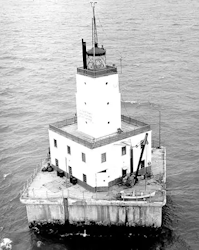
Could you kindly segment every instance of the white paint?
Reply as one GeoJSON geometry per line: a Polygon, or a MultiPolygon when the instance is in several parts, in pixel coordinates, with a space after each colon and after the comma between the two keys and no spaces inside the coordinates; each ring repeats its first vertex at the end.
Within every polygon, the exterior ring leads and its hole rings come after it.
{"type": "MultiPolygon", "coordinates": [[[[127,174],[130,173],[130,150],[133,146],[133,171],[136,171],[139,159],[141,152],[140,142],[145,138],[146,133],[142,133],[131,137],[125,140],[118,141],[104,146],[93,149],[88,148],[69,139],[54,132],[49,129],[49,134],[51,157],[51,163],[55,166],[55,159],[58,159],[59,163],[59,168],[66,172],[66,157],[67,159],[67,171],[69,170],[69,166],[72,167],[72,175],[77,178],[83,181],[83,174],[85,174],[87,178],[87,184],[92,187],[103,186],[107,187],[109,182],[114,180],[122,176],[122,169],[127,169],[127,174]],[[125,144],[122,142],[128,142],[128,146],[126,146],[126,155],[122,155],[122,148],[125,144]],[[106,152],[106,162],[101,163],[101,155],[106,152]],[[86,157],[86,162],[82,162],[82,153],[85,153],[86,157]],[[70,146],[71,150],[71,154],[67,154],[67,146],[70,146]],[[54,139],[58,140],[57,141],[57,149],[54,145],[54,139]],[[106,173],[98,173],[103,171],[106,170],[106,173]],[[139,145],[138,148],[134,146],[139,145]]],[[[142,160],[145,160],[145,165],[146,167],[150,161],[151,163],[151,131],[148,131],[148,143],[145,147],[143,155],[142,160]]]]}
{"type": "Polygon", "coordinates": [[[77,117],[78,125],[78,130],[82,132],[92,136],[96,138],[102,137],[116,132],[118,128],[121,128],[121,95],[119,91],[119,85],[118,74],[114,74],[106,76],[94,78],[78,74],[76,76],[77,87],[76,100],[77,117]]]}
{"type": "MultiPolygon", "coordinates": [[[[127,174],[131,173],[130,164],[130,152],[133,147],[133,171],[136,171],[141,152],[140,142],[145,138],[146,133],[142,133],[135,136],[130,137],[125,140],[119,141],[93,149],[88,148],[50,130],[49,133],[51,156],[51,163],[56,166],[56,158],[59,162],[59,168],[69,173],[69,168],[72,167],[72,175],[82,181],[84,181],[83,175],[86,175],[87,184],[93,187],[107,187],[110,181],[112,181],[122,176],[122,170],[125,170],[127,174]],[[122,147],[126,144],[126,154],[122,156],[122,147]],[[106,161],[102,162],[101,158],[103,153],[106,153],[106,161]],[[86,162],[82,161],[82,153],[86,154],[86,162]],[[70,146],[71,150],[71,154],[67,154],[67,146],[70,146]],[[54,139],[57,140],[57,147],[54,147],[54,139]],[[139,145],[137,148],[134,146],[139,145]]],[[[76,84],[77,88],[76,97],[77,121],[78,130],[96,139],[116,133],[119,128],[121,128],[121,95],[119,89],[119,83],[118,74],[111,74],[104,76],[94,78],[76,73],[76,84]]],[[[151,131],[148,131],[148,140],[149,144],[145,146],[145,151],[142,157],[147,167],[148,162],[151,162],[151,131]]]]}

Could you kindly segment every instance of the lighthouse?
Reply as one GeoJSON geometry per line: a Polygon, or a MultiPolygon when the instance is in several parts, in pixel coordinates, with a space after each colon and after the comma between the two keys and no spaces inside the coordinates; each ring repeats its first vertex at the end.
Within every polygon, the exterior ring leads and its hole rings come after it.
{"type": "Polygon", "coordinates": [[[125,116],[121,114],[121,94],[119,88],[119,78],[116,66],[107,65],[106,60],[106,51],[104,47],[99,45],[98,42],[95,12],[95,5],[92,4],[93,15],[92,22],[92,48],[87,50],[86,43],[82,38],[82,67],[77,67],[76,80],[76,115],[61,122],[50,125],[49,130],[49,134],[51,158],[51,164],[58,170],[64,171],[65,175],[76,180],[78,184],[92,191],[104,191],[119,181],[124,177],[140,171],[144,171],[151,166],[151,133],[150,126],[142,122],[134,120],[133,118],[125,116]]]}
{"type": "Polygon", "coordinates": [[[105,48],[98,43],[97,30],[95,16],[95,4],[92,3],[93,16],[92,21],[92,46],[88,50],[85,42],[82,38],[82,65],[77,68],[76,79],[76,113],[70,117],[64,117],[63,120],[49,125],[49,140],[50,150],[48,156],[34,172],[21,191],[20,200],[26,207],[29,226],[37,233],[43,230],[50,234],[55,225],[64,225],[64,229],[71,233],[69,225],[88,227],[95,225],[105,226],[109,225],[124,226],[125,230],[131,232],[130,226],[141,226],[160,227],[162,223],[162,208],[166,203],[166,149],[160,145],[156,148],[152,148],[152,132],[149,125],[121,113],[121,97],[118,74],[116,66],[107,64],[105,48]]]}

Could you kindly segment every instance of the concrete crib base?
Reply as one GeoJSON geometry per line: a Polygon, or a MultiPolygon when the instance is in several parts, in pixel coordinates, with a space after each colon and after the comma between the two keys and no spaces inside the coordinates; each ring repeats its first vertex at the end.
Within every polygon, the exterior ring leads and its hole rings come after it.
{"type": "Polygon", "coordinates": [[[84,227],[85,226],[107,226],[109,227],[114,226],[118,227],[122,226],[129,227],[152,227],[156,228],[161,227],[162,221],[162,206],[165,205],[161,202],[153,202],[149,203],[143,202],[114,201],[107,201],[103,200],[93,201],[78,200],[62,198],[57,199],[23,199],[22,203],[25,203],[27,212],[27,217],[31,228],[33,228],[33,225],[53,225],[53,227],[56,225],[60,226],[61,225],[71,225],[84,227]]]}

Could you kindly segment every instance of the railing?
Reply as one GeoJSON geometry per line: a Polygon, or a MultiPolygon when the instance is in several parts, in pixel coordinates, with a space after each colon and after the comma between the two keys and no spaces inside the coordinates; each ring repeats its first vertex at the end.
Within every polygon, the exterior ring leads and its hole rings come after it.
{"type": "Polygon", "coordinates": [[[83,139],[79,137],[65,131],[61,129],[62,127],[76,123],[77,123],[77,117],[70,118],[60,122],[55,123],[51,125],[49,125],[49,129],[74,141],[89,148],[93,149],[102,146],[112,143],[116,141],[122,140],[141,133],[145,132],[150,130],[150,125],[148,125],[142,122],[136,120],[130,117],[127,117],[123,115],[122,114],[121,118],[123,121],[128,123],[139,127],[130,131],[126,132],[122,132],[108,136],[99,138],[92,141],[88,139],[83,139]]]}
{"type": "MultiPolygon", "coordinates": [[[[78,192],[74,190],[70,190],[70,189],[66,187],[67,188],[62,188],[59,192],[55,193],[43,189],[43,190],[35,188],[30,189],[26,192],[23,194],[22,199],[29,199],[29,198],[38,200],[41,199],[48,199],[53,202],[53,199],[70,199],[79,200],[81,203],[78,204],[89,202],[93,204],[98,203],[102,201],[116,202],[120,201],[127,202],[133,202],[140,203],[138,202],[145,203],[150,203],[156,201],[161,201],[164,197],[164,190],[159,190],[159,195],[161,192],[161,196],[160,198],[156,197],[150,197],[144,200],[138,198],[134,200],[126,200],[122,198],[121,197],[119,191],[114,196],[111,192],[109,196],[109,191],[108,191],[104,194],[100,192],[92,192],[84,191],[78,192]]],[[[140,194],[140,192],[136,191],[135,192],[136,194],[140,194]]]]}
{"type": "Polygon", "coordinates": [[[63,127],[71,125],[77,123],[77,117],[75,116],[70,118],[69,118],[62,121],[56,122],[50,125],[51,127],[51,125],[56,127],[59,128],[63,128],[63,127]]]}
{"type": "Polygon", "coordinates": [[[127,123],[137,126],[146,126],[147,124],[143,122],[137,120],[130,117],[129,117],[122,115],[121,116],[121,120],[127,123]]]}
{"type": "Polygon", "coordinates": [[[49,129],[63,136],[65,136],[65,137],[70,139],[89,148],[91,148],[92,143],[86,140],[79,137],[73,135],[65,131],[61,130],[61,129],[56,127],[53,125],[49,125],[49,129]]]}
{"type": "Polygon", "coordinates": [[[106,68],[102,69],[93,70],[89,69],[83,69],[82,67],[78,68],[77,69],[77,73],[84,75],[89,76],[96,78],[96,77],[101,76],[112,74],[116,74],[117,72],[117,68],[113,66],[106,66],[106,68]]]}
{"type": "Polygon", "coordinates": [[[20,191],[20,196],[23,197],[28,197],[28,189],[31,185],[35,177],[38,173],[39,172],[40,172],[43,165],[42,166],[42,162],[40,166],[40,163],[34,170],[31,176],[27,179],[26,184],[25,182],[21,190],[20,191]]]}

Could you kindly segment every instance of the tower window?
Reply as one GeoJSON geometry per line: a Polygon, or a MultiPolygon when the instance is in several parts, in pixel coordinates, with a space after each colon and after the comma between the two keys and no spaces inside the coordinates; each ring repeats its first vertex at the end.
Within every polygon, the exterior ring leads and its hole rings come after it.
{"type": "Polygon", "coordinates": [[[107,123],[110,124],[110,122],[107,123]]]}
{"type": "Polygon", "coordinates": [[[85,153],[82,153],[82,161],[85,162],[86,162],[86,157],[85,153]]]}
{"type": "Polygon", "coordinates": [[[86,85],[86,82],[83,83],[86,85]]]}
{"type": "Polygon", "coordinates": [[[54,139],[54,147],[57,147],[57,140],[54,139]]]}
{"type": "Polygon", "coordinates": [[[83,103],[86,105],[86,102],[83,103]]]}
{"type": "Polygon", "coordinates": [[[108,83],[109,82],[106,82],[106,86],[108,83]]]}
{"type": "Polygon", "coordinates": [[[87,183],[87,177],[84,173],[83,176],[83,182],[87,183]]]}
{"type": "Polygon", "coordinates": [[[58,159],[55,159],[55,163],[56,167],[59,167],[59,163],[58,159]]]}
{"type": "Polygon", "coordinates": [[[70,146],[67,146],[67,153],[70,154],[71,154],[71,150],[70,146]]]}
{"type": "Polygon", "coordinates": [[[126,155],[126,146],[125,146],[123,147],[122,148],[122,155],[126,155]]]}
{"type": "Polygon", "coordinates": [[[106,162],[106,153],[102,153],[104,154],[101,154],[101,163],[106,162]]]}
{"type": "Polygon", "coordinates": [[[109,102],[107,102],[107,105],[109,105],[109,102]]]}

